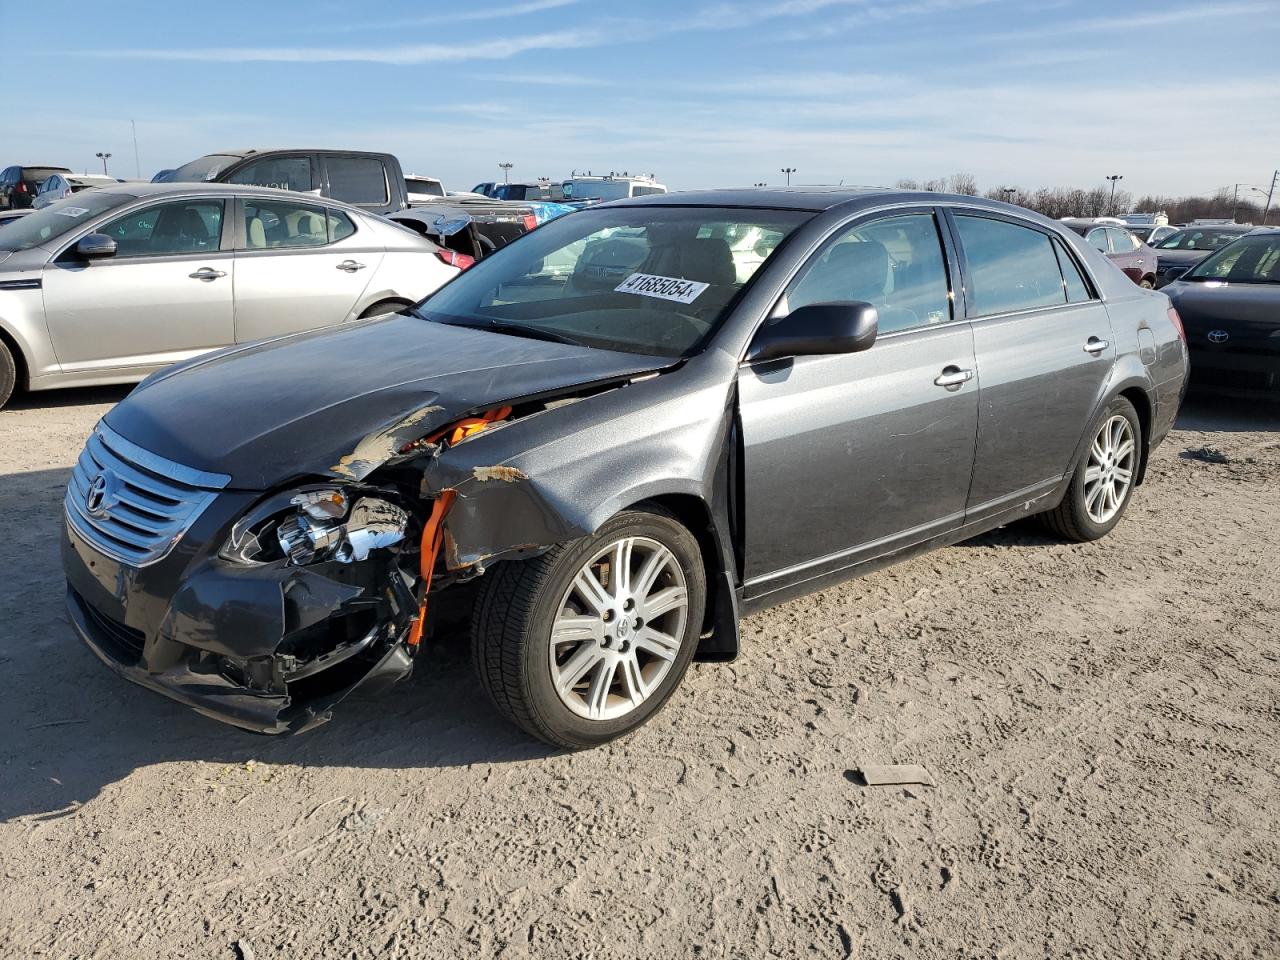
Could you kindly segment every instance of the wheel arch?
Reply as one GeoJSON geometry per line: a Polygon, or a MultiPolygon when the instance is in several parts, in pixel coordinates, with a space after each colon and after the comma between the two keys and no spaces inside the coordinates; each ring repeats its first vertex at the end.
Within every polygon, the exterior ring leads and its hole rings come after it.
{"type": "Polygon", "coordinates": [[[1137,414],[1142,434],[1142,442],[1140,447],[1141,457],[1135,482],[1135,486],[1143,483],[1151,450],[1150,442],[1151,428],[1154,418],[1153,404],[1145,388],[1135,383],[1122,388],[1115,396],[1127,399],[1133,406],[1137,414]]]}
{"type": "Polygon", "coordinates": [[[728,568],[726,558],[732,555],[715,520],[711,504],[695,493],[669,492],[651,495],[628,504],[622,510],[644,510],[655,506],[676,519],[696,538],[702,557],[706,579],[706,606],[700,640],[695,659],[702,661],[726,661],[735,659],[739,651],[739,607],[733,572],[728,568]]]}
{"type": "Polygon", "coordinates": [[[20,389],[26,390],[29,386],[30,370],[28,359],[21,343],[4,325],[0,323],[0,341],[8,350],[13,357],[16,369],[15,390],[20,389]]]}

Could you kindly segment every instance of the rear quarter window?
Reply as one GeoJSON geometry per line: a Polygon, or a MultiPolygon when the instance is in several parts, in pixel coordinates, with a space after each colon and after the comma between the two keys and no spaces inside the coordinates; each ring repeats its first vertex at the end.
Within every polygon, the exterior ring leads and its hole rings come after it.
{"type": "Polygon", "coordinates": [[[357,205],[381,205],[389,202],[388,180],[383,162],[379,158],[330,156],[326,160],[329,194],[333,199],[357,205]]]}

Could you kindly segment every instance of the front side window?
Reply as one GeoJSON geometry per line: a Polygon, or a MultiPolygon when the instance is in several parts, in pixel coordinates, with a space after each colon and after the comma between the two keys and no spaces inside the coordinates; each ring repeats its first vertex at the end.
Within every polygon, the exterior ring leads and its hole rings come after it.
{"type": "Polygon", "coordinates": [[[325,209],[307,204],[270,200],[245,199],[242,204],[244,246],[250,250],[311,247],[322,246],[329,242],[329,228],[325,209]]]}
{"type": "MultiPolygon", "coordinates": [[[[215,250],[219,249],[224,206],[223,200],[183,200],[157,204],[135,210],[110,222],[96,231],[112,237],[117,243],[116,258],[170,255],[215,250]]],[[[79,203],[78,197],[69,202],[79,203]]]]}
{"type": "Polygon", "coordinates": [[[886,218],[852,226],[840,234],[808,264],[787,294],[788,310],[815,303],[861,301],[877,307],[881,334],[947,322],[952,318],[948,279],[936,221],[931,213],[918,213],[886,218]]]}
{"type": "Polygon", "coordinates": [[[261,159],[251,163],[227,177],[229,183],[281,189],[303,192],[313,190],[310,158],[306,156],[281,156],[261,159]]]}
{"type": "Polygon", "coordinates": [[[1237,283],[1264,284],[1280,284],[1280,233],[1241,237],[1233,243],[1208,257],[1183,276],[1182,280],[1195,281],[1207,281],[1216,280],[1237,283]]]}
{"type": "Polygon", "coordinates": [[[1039,231],[1004,221],[958,214],[956,221],[968,265],[971,307],[976,315],[983,316],[1066,304],[1063,277],[1049,237],[1039,231]]]}
{"type": "Polygon", "coordinates": [[[382,161],[374,157],[351,157],[331,156],[326,158],[326,164],[330,196],[335,200],[358,205],[381,205],[389,202],[387,177],[382,161]]]}
{"type": "Polygon", "coordinates": [[[740,291],[759,271],[775,246],[813,214],[797,211],[718,208],[591,208],[547,223],[482,260],[423,302],[416,311],[430,321],[600,348],[674,358],[695,352],[724,320],[740,291]]]}

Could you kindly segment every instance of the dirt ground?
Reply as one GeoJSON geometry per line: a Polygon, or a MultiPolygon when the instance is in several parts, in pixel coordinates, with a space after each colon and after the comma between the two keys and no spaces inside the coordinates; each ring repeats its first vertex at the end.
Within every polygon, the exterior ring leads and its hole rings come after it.
{"type": "Polygon", "coordinates": [[[525,738],[490,711],[456,642],[432,652],[413,679],[382,698],[347,703],[333,724],[295,739],[258,738],[212,722],[110,675],[74,637],[63,612],[57,545],[61,498],[70,467],[94,421],[125,391],[101,389],[25,398],[0,414],[0,956],[73,958],[562,957],[1001,957],[1280,957],[1280,618],[1280,408],[1195,401],[1158,455],[1125,520],[1103,543],[1067,546],[1017,526],[746,619],[743,657],[731,666],[697,665],[667,709],[636,737],[585,754],[559,754],[525,738]],[[868,763],[921,763],[936,787],[866,787],[854,771],[868,763]]]}

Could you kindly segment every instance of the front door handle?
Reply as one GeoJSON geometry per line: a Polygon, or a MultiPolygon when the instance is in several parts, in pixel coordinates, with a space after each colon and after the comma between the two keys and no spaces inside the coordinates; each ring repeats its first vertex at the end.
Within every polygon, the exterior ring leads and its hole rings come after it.
{"type": "Polygon", "coordinates": [[[946,366],[939,376],[934,381],[935,385],[950,389],[958,387],[973,378],[975,372],[971,369],[962,369],[954,365],[946,366]]]}
{"type": "Polygon", "coordinates": [[[1135,262],[1139,265],[1143,265],[1145,261],[1144,260],[1143,258],[1138,258],[1135,262]]]}
{"type": "Polygon", "coordinates": [[[1094,356],[1099,356],[1107,349],[1109,345],[1108,341],[1100,339],[1096,337],[1090,337],[1083,348],[1084,352],[1088,353],[1094,356]]]}
{"type": "Polygon", "coordinates": [[[359,270],[365,268],[365,264],[360,263],[356,261],[348,259],[336,265],[337,269],[350,273],[354,273],[359,270]]]}
{"type": "Polygon", "coordinates": [[[188,275],[191,278],[201,280],[207,282],[227,276],[225,272],[212,269],[208,267],[204,267],[188,275]]]}

